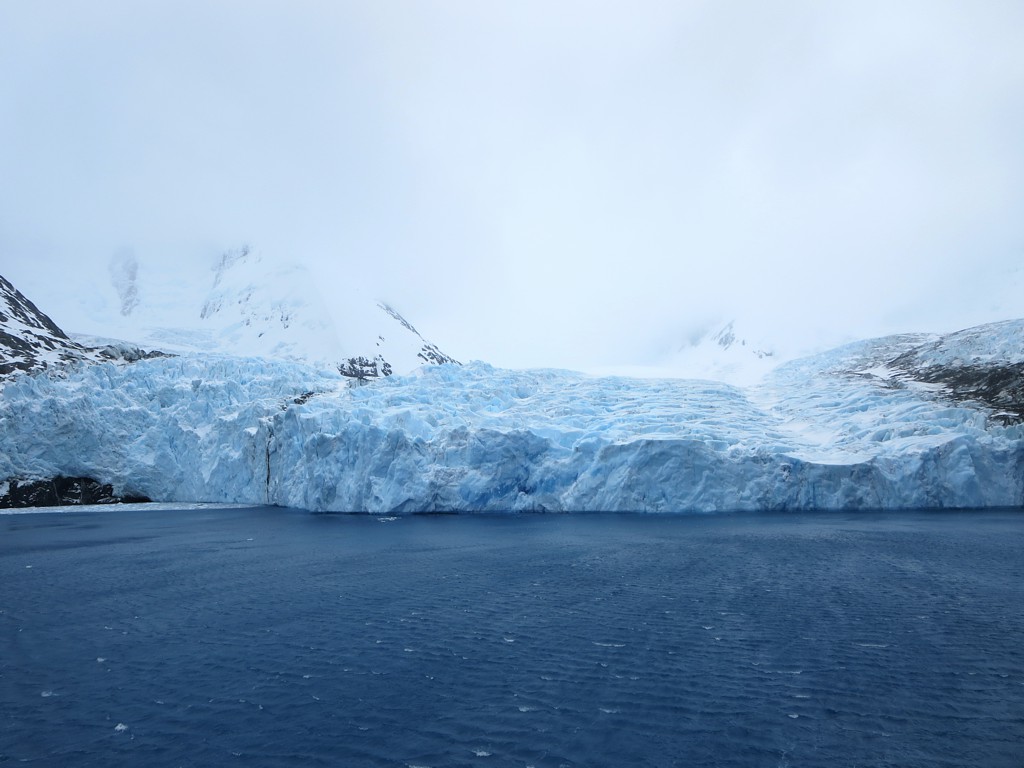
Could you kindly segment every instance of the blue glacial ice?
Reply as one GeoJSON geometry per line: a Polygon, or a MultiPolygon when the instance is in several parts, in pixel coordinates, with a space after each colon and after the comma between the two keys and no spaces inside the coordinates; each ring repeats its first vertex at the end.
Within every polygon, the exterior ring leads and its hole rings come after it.
{"type": "Polygon", "coordinates": [[[558,370],[510,371],[479,364],[425,367],[414,374],[353,387],[333,372],[294,363],[211,355],[145,360],[130,365],[92,364],[66,372],[16,377],[3,385],[0,419],[0,478],[93,477],[125,493],[143,494],[155,500],[266,503],[313,510],[400,513],[420,511],[695,511],[1013,506],[1024,504],[1024,426],[997,420],[984,404],[945,397],[940,385],[920,381],[888,362],[913,350],[917,368],[968,360],[1021,362],[1024,322],[990,329],[986,346],[968,338],[959,353],[938,337],[906,336],[861,343],[780,367],[756,387],[740,388],[711,381],[599,378],[558,370]],[[970,356],[980,347],[989,357],[970,356]]]}

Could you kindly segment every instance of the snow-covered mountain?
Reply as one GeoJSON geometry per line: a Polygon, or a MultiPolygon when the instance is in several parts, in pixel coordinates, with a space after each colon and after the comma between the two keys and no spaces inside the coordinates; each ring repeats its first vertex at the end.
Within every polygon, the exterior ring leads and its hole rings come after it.
{"type": "Polygon", "coordinates": [[[685,342],[679,346],[669,361],[676,369],[688,371],[691,376],[726,381],[734,384],[745,385],[757,381],[780,362],[780,354],[775,345],[762,338],[758,338],[744,331],[734,319],[723,324],[711,327],[696,339],[685,342]]]}
{"type": "Polygon", "coordinates": [[[797,356],[794,350],[786,348],[753,331],[745,322],[734,320],[706,324],[687,333],[675,334],[656,351],[648,355],[653,361],[645,365],[623,365],[605,366],[592,371],[599,375],[619,375],[652,378],[686,378],[722,381],[739,386],[747,386],[755,383],[780,363],[797,356]]]}
{"type": "Polygon", "coordinates": [[[309,271],[302,265],[275,263],[246,247],[224,254],[215,266],[213,284],[200,309],[199,319],[215,331],[218,350],[237,354],[337,366],[347,377],[366,378],[411,372],[421,365],[458,362],[421,337],[417,329],[388,304],[366,298],[353,286],[339,286],[321,291],[309,271]]]}
{"type": "Polygon", "coordinates": [[[72,339],[8,281],[0,275],[0,379],[16,372],[37,372],[47,369],[61,371],[85,363],[108,362],[127,364],[143,359],[165,356],[162,352],[148,352],[130,343],[108,340],[89,345],[72,339]]]}
{"type": "Polygon", "coordinates": [[[117,252],[105,269],[92,274],[89,286],[48,285],[48,290],[60,297],[61,323],[71,339],[85,346],[107,346],[119,338],[148,349],[178,354],[213,352],[293,361],[345,371],[352,376],[366,379],[393,373],[409,373],[422,365],[457,362],[428,340],[393,307],[364,292],[357,284],[328,284],[301,265],[246,246],[223,253],[215,259],[195,255],[147,261],[130,251],[117,252]]]}
{"type": "Polygon", "coordinates": [[[0,275],[0,376],[17,371],[38,371],[49,365],[59,365],[83,359],[85,355],[84,348],[70,339],[49,317],[42,312],[7,280],[0,275]]]}
{"type": "Polygon", "coordinates": [[[145,360],[129,365],[87,364],[60,375],[14,375],[3,384],[0,429],[0,499],[9,493],[14,481],[86,477],[115,491],[165,501],[221,501],[276,504],[307,509],[367,512],[573,510],[668,512],[742,510],[1018,506],[1024,504],[1024,426],[1021,422],[1020,370],[1024,362],[1024,319],[942,336],[909,335],[864,341],[777,367],[757,386],[742,388],[709,381],[599,378],[563,371],[506,371],[480,364],[432,366],[354,387],[335,371],[294,362],[209,354],[145,360]]]}

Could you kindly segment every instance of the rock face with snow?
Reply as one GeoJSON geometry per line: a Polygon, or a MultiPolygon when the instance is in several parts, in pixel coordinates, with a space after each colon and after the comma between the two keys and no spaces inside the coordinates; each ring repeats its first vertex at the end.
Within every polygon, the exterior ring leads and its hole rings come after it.
{"type": "Polygon", "coordinates": [[[43,480],[59,476],[91,478],[122,493],[164,501],[221,501],[274,504],[316,510],[391,513],[426,511],[616,511],[667,512],[787,509],[876,509],[1021,505],[1024,501],[1024,427],[1021,423],[1020,367],[1024,362],[1024,321],[1011,321],[944,336],[900,336],[861,342],[778,367],[757,387],[741,388],[709,381],[596,378],[564,371],[506,371],[480,364],[432,366],[358,385],[332,369],[289,362],[209,354],[139,361],[131,365],[87,364],[62,376],[16,376],[3,383],[0,423],[0,479],[43,480]]]}
{"type": "Polygon", "coordinates": [[[7,280],[0,275],[0,376],[17,371],[38,371],[49,365],[70,363],[85,358],[85,349],[73,341],[46,315],[42,312],[7,280]]]}
{"type": "Polygon", "coordinates": [[[216,330],[218,350],[233,354],[273,358],[336,368],[345,377],[364,380],[411,372],[423,365],[459,363],[422,337],[415,327],[388,304],[367,298],[350,286],[339,286],[337,291],[321,292],[311,274],[301,265],[267,262],[258,254],[244,248],[224,254],[216,266],[213,287],[200,310],[200,318],[216,330]]]}
{"type": "Polygon", "coordinates": [[[83,363],[106,362],[129,363],[148,358],[166,356],[160,352],[146,351],[128,342],[106,342],[93,347],[73,340],[8,281],[0,275],[0,379],[16,372],[38,372],[44,369],[63,370],[83,363]]]}
{"type": "Polygon", "coordinates": [[[1021,359],[1020,348],[1022,343],[1019,325],[1012,321],[965,330],[915,348],[893,359],[891,363],[896,381],[916,381],[935,385],[950,398],[958,402],[982,404],[993,412],[993,417],[1007,423],[1019,423],[1024,420],[1024,363],[1021,359]]]}
{"type": "Polygon", "coordinates": [[[618,366],[605,368],[607,373],[647,377],[697,378],[725,382],[739,386],[747,386],[755,383],[781,362],[799,356],[792,351],[782,352],[778,346],[740,321],[731,320],[694,329],[691,333],[673,338],[657,356],[656,361],[644,366],[618,366]]]}
{"type": "Polygon", "coordinates": [[[417,329],[392,307],[366,295],[358,286],[322,284],[306,267],[245,246],[222,254],[209,269],[195,265],[178,268],[166,275],[151,274],[144,262],[129,254],[119,254],[110,264],[111,287],[117,292],[117,300],[106,307],[106,334],[173,353],[212,352],[289,361],[340,370],[345,376],[362,380],[410,372],[424,365],[457,362],[421,336],[417,329]]]}

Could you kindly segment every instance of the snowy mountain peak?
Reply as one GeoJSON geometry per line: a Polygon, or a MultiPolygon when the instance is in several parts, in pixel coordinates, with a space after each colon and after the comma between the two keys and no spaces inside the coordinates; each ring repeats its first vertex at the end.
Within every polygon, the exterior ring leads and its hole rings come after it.
{"type": "Polygon", "coordinates": [[[735,343],[736,339],[734,328],[734,322],[730,321],[711,337],[715,342],[724,349],[729,349],[735,343]]]}
{"type": "Polygon", "coordinates": [[[80,281],[51,281],[45,292],[52,311],[74,341],[86,346],[125,346],[124,341],[173,354],[214,353],[302,362],[330,370],[359,371],[359,378],[409,373],[424,365],[456,362],[454,358],[439,349],[389,303],[380,303],[344,271],[321,275],[298,261],[245,245],[213,255],[208,253],[190,252],[146,256],[126,247],[80,281]]]}
{"type": "Polygon", "coordinates": [[[50,364],[69,362],[83,358],[84,349],[74,342],[46,315],[42,312],[7,280],[0,275],[0,375],[7,375],[17,370],[26,371],[40,370],[50,364]]]}
{"type": "Polygon", "coordinates": [[[764,348],[764,344],[749,344],[746,338],[738,336],[735,327],[735,321],[729,321],[716,332],[710,336],[710,340],[715,343],[724,350],[736,349],[743,354],[748,352],[760,360],[775,356],[774,351],[764,348]]]}
{"type": "MultiPolygon", "coordinates": [[[[440,365],[445,364],[461,364],[456,359],[443,352],[434,344],[424,339],[414,326],[410,323],[399,313],[387,303],[379,302],[378,307],[395,320],[406,330],[415,335],[422,343],[416,357],[426,364],[440,365]]],[[[380,335],[379,343],[385,342],[385,338],[380,335]]]]}
{"type": "Polygon", "coordinates": [[[216,330],[226,351],[249,356],[263,356],[301,360],[320,361],[329,358],[338,345],[336,333],[311,276],[303,267],[297,265],[269,263],[246,247],[224,254],[214,268],[215,275],[212,287],[200,309],[199,319],[216,330]]]}
{"type": "Polygon", "coordinates": [[[710,324],[693,329],[681,342],[677,340],[647,371],[642,369],[610,372],[646,376],[691,378],[721,381],[743,386],[755,383],[785,357],[778,352],[776,346],[747,332],[739,321],[731,320],[720,324],[710,324]]]}
{"type": "Polygon", "coordinates": [[[214,284],[200,310],[200,320],[217,333],[219,348],[234,354],[270,357],[337,367],[341,374],[359,379],[409,372],[422,365],[458,362],[421,336],[414,326],[389,304],[366,299],[359,289],[349,285],[330,286],[329,293],[303,265],[272,260],[245,246],[225,253],[214,266],[214,284]]]}
{"type": "Polygon", "coordinates": [[[383,302],[378,302],[378,307],[398,322],[409,331],[419,336],[419,332],[401,315],[389,305],[383,302]]]}
{"type": "Polygon", "coordinates": [[[166,264],[157,268],[140,261],[131,250],[120,251],[108,262],[106,300],[103,291],[68,291],[68,301],[89,324],[88,335],[69,336],[5,280],[2,287],[3,300],[0,375],[17,370],[31,371],[69,361],[110,359],[127,363],[150,355],[135,344],[171,353],[212,352],[306,363],[360,380],[409,373],[425,365],[459,364],[425,337],[391,305],[368,297],[356,285],[319,281],[306,266],[269,257],[246,246],[223,253],[215,263],[193,264],[192,268],[166,264]],[[204,268],[212,266],[212,282],[204,268]]]}

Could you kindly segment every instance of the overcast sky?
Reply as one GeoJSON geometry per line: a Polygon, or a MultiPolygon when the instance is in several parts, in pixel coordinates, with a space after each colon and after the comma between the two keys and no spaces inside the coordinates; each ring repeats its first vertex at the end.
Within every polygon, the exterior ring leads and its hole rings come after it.
{"type": "Polygon", "coordinates": [[[901,0],[838,2],[652,2],[339,0],[94,0],[79,2],[0,0],[0,270],[60,321],[47,285],[105,273],[112,255],[128,247],[146,262],[190,263],[244,243],[312,266],[328,295],[359,287],[391,302],[451,354],[511,366],[592,367],[619,361],[650,364],[706,324],[733,317],[767,335],[836,340],[898,330],[946,330],[1024,312],[1024,2],[901,0]]]}

